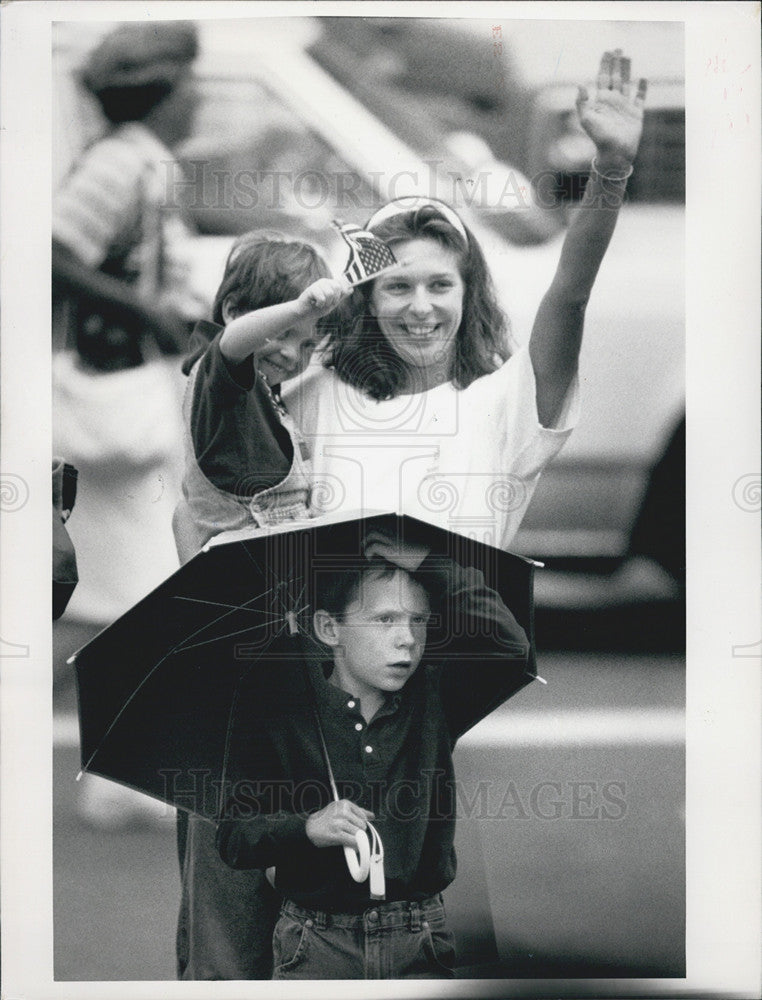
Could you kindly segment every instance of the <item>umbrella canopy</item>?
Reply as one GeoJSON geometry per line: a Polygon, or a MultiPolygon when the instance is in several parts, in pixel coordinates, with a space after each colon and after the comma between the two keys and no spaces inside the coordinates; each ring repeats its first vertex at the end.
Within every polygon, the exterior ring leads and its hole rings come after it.
{"type": "MultiPolygon", "coordinates": [[[[268,685],[293,684],[293,699],[307,698],[309,685],[292,670],[310,649],[311,615],[310,597],[323,574],[335,573],[362,555],[365,537],[374,530],[407,544],[425,545],[433,554],[482,571],[487,585],[499,593],[531,641],[528,668],[516,690],[530,681],[534,666],[532,584],[532,562],[406,516],[377,514],[338,521],[316,520],[269,531],[239,532],[209,546],[75,655],[79,710],[82,769],[119,782],[183,809],[212,819],[218,817],[224,797],[223,790],[247,698],[267,698],[268,685]]],[[[428,646],[438,658],[447,658],[447,622],[429,629],[428,646]]]]}

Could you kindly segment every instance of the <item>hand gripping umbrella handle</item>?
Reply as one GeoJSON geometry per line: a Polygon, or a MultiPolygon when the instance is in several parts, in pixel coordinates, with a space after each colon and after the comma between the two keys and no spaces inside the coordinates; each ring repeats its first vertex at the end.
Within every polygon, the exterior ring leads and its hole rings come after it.
{"type": "Polygon", "coordinates": [[[355,835],[357,844],[356,848],[344,846],[345,857],[350,874],[356,882],[363,882],[370,876],[370,895],[372,899],[385,899],[384,854],[382,841],[375,827],[368,821],[368,829],[370,833],[370,838],[365,830],[358,830],[355,835]]]}
{"type": "MultiPolygon", "coordinates": [[[[367,825],[370,835],[370,839],[365,830],[358,830],[355,835],[357,847],[344,847],[345,859],[352,878],[357,882],[363,882],[370,876],[369,892],[372,899],[385,900],[384,851],[382,841],[375,827],[368,820],[367,825]]],[[[322,729],[319,714],[315,705],[314,710],[315,719],[334,800],[339,801],[340,799],[322,729]]]]}

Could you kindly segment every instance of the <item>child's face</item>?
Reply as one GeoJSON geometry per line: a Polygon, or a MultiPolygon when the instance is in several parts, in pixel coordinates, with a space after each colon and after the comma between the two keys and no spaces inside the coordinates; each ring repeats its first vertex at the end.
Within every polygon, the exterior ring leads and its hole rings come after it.
{"type": "Polygon", "coordinates": [[[360,698],[372,692],[394,692],[400,690],[418,667],[425,647],[430,607],[427,592],[403,570],[384,577],[370,572],[363,577],[361,591],[348,606],[340,620],[335,621],[334,661],[337,683],[360,698]]]}
{"type": "Polygon", "coordinates": [[[273,338],[263,346],[256,359],[257,367],[270,386],[274,386],[298,375],[307,367],[318,340],[318,336],[314,320],[304,320],[290,329],[273,338]]]}
{"type": "Polygon", "coordinates": [[[460,260],[457,253],[430,239],[414,239],[393,245],[398,260],[409,262],[404,267],[380,277],[374,282],[370,307],[386,340],[405,363],[418,370],[448,369],[462,317],[464,286],[460,271],[460,260]]]}

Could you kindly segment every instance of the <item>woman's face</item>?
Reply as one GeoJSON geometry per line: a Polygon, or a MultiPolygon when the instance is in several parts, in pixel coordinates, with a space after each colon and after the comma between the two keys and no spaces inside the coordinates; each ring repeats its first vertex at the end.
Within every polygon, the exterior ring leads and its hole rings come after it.
{"type": "Polygon", "coordinates": [[[449,380],[456,335],[462,319],[464,284],[460,271],[460,258],[456,252],[430,239],[415,239],[394,244],[395,256],[406,265],[375,280],[371,294],[370,309],[387,341],[408,367],[416,388],[425,389],[449,380]]]}

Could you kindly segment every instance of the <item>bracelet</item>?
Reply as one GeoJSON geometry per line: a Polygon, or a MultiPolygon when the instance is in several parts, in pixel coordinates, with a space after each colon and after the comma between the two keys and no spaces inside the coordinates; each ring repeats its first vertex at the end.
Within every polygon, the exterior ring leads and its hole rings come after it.
{"type": "Polygon", "coordinates": [[[632,175],[634,168],[631,163],[624,174],[602,174],[597,167],[597,157],[594,157],[591,165],[591,170],[597,174],[602,180],[621,181],[627,180],[632,175]]]}

